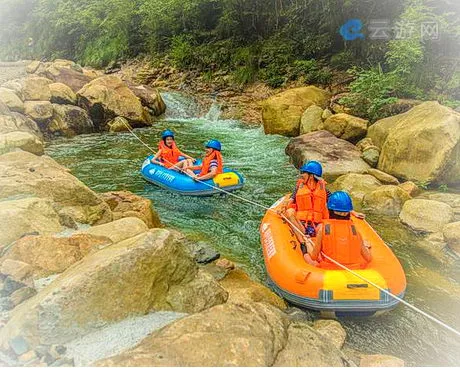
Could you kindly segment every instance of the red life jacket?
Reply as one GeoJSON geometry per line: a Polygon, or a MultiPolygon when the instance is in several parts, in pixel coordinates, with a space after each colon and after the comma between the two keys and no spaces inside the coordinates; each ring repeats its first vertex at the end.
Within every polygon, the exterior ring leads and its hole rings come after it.
{"type": "Polygon", "coordinates": [[[210,155],[204,157],[203,162],[202,160],[201,170],[198,176],[201,177],[209,173],[210,171],[210,164],[212,160],[217,160],[217,165],[218,163],[216,175],[217,174],[221,174],[223,171],[223,159],[220,151],[214,150],[213,151],[210,155]]]}
{"type": "Polygon", "coordinates": [[[161,140],[158,146],[161,151],[161,155],[160,158],[161,160],[167,168],[171,167],[177,163],[179,162],[179,157],[184,154],[182,154],[182,153],[177,147],[175,142],[172,143],[172,147],[168,147],[164,142],[165,141],[161,140]]]}
{"type": "Polygon", "coordinates": [[[316,186],[312,191],[302,178],[297,183],[296,189],[297,188],[295,200],[296,206],[296,216],[301,221],[311,221],[315,223],[319,223],[324,219],[328,219],[327,201],[326,182],[323,180],[319,180],[316,184],[316,186]]]}
{"type": "MultiPolygon", "coordinates": [[[[347,267],[352,269],[363,268],[367,263],[361,254],[361,249],[363,242],[361,235],[357,231],[355,226],[351,220],[342,220],[328,219],[323,221],[322,232],[322,240],[321,249],[324,254],[347,267]]],[[[343,269],[324,258],[320,264],[320,268],[335,269],[343,269]]]]}

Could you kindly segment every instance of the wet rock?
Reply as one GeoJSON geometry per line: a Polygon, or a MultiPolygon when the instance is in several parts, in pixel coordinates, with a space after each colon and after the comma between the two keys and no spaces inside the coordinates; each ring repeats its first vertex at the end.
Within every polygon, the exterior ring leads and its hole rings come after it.
{"type": "Polygon", "coordinates": [[[122,132],[129,131],[129,129],[133,129],[129,123],[126,118],[120,117],[115,117],[115,118],[107,123],[108,128],[109,132],[122,132]]]}
{"type": "Polygon", "coordinates": [[[10,111],[20,112],[20,113],[24,112],[24,105],[20,98],[14,93],[14,91],[1,87],[0,90],[0,101],[2,101],[8,107],[10,111]]]}
{"type": "Polygon", "coordinates": [[[436,102],[424,102],[407,112],[396,117],[397,123],[389,131],[382,148],[378,166],[379,169],[395,176],[414,181],[447,184],[458,184],[460,179],[460,162],[457,158],[460,154],[460,114],[450,108],[443,106],[436,102]]]}
{"type": "Polygon", "coordinates": [[[315,105],[325,108],[330,98],[330,94],[323,90],[313,86],[303,87],[291,89],[280,93],[273,96],[264,101],[262,105],[262,118],[264,126],[264,130],[266,134],[279,134],[287,136],[297,136],[299,133],[301,116],[308,107],[315,105]]]}
{"type": "Polygon", "coordinates": [[[210,246],[204,242],[199,242],[197,243],[192,243],[188,244],[190,250],[194,258],[197,263],[206,264],[212,262],[220,257],[220,253],[215,250],[210,246]]]}
{"type": "Polygon", "coordinates": [[[340,190],[345,191],[352,197],[353,203],[356,208],[361,208],[362,202],[365,195],[377,189],[382,185],[374,176],[367,174],[359,174],[352,173],[340,176],[334,183],[329,186],[330,191],[336,191],[340,190]]]}
{"type": "Polygon", "coordinates": [[[325,178],[329,181],[334,180],[341,175],[351,172],[361,173],[370,168],[368,164],[363,161],[361,157],[361,153],[352,143],[337,138],[332,134],[326,131],[317,131],[291,139],[286,149],[286,154],[289,155],[294,165],[298,168],[304,163],[310,160],[315,160],[321,162],[325,178]]]}
{"type": "Polygon", "coordinates": [[[323,123],[322,116],[324,110],[320,107],[316,105],[312,105],[305,110],[301,117],[300,126],[300,135],[323,129],[322,127],[323,123]]]}
{"type": "Polygon", "coordinates": [[[226,277],[226,276],[229,272],[230,271],[222,267],[220,267],[213,263],[207,263],[209,264],[200,265],[200,269],[201,268],[206,272],[212,276],[216,281],[220,281],[226,277]]]}
{"type": "Polygon", "coordinates": [[[146,106],[152,114],[154,116],[159,116],[163,114],[166,110],[166,106],[162,98],[160,93],[156,90],[146,85],[132,85],[128,84],[129,87],[133,92],[140,100],[143,106],[146,106]]]}
{"type": "Polygon", "coordinates": [[[83,234],[101,237],[109,238],[113,243],[117,243],[124,240],[134,237],[147,231],[148,229],[145,223],[141,219],[134,217],[128,217],[104,224],[100,225],[94,226],[88,229],[79,231],[75,234],[83,234]]]}
{"type": "Polygon", "coordinates": [[[431,233],[427,234],[420,239],[415,242],[416,246],[422,249],[434,259],[442,263],[443,264],[447,264],[451,262],[448,255],[446,251],[447,247],[447,244],[443,236],[442,232],[431,233]]]}
{"type": "Polygon", "coordinates": [[[79,105],[87,110],[97,128],[104,130],[108,122],[118,116],[126,118],[132,126],[147,126],[148,122],[140,100],[136,96],[120,78],[115,76],[103,76],[92,81],[87,84],[80,90],[77,93],[79,105]]]}
{"type": "Polygon", "coordinates": [[[227,259],[223,258],[221,258],[216,262],[216,266],[224,268],[228,270],[232,270],[235,269],[235,264],[231,261],[227,259]]]}
{"type": "Polygon", "coordinates": [[[230,271],[224,279],[220,281],[220,284],[229,294],[227,303],[234,303],[236,304],[254,302],[263,302],[274,306],[283,310],[286,308],[286,304],[284,300],[265,286],[252,280],[246,273],[239,269],[235,269],[230,271]]]}
{"type": "Polygon", "coordinates": [[[53,115],[51,121],[46,127],[48,131],[52,134],[62,135],[66,137],[72,137],[79,134],[86,134],[93,133],[95,130],[94,125],[86,111],[79,107],[71,105],[65,105],[53,104],[53,115]]]}
{"type": "Polygon", "coordinates": [[[403,360],[393,356],[387,355],[376,354],[374,355],[361,355],[360,367],[404,367],[405,365],[403,360]]]}
{"type": "Polygon", "coordinates": [[[53,108],[52,104],[48,101],[26,101],[24,104],[24,110],[26,115],[37,122],[42,123],[47,121],[52,118],[53,114],[53,108]]]}
{"type": "Polygon", "coordinates": [[[10,277],[14,280],[18,282],[22,282],[28,278],[32,274],[33,270],[32,266],[30,264],[16,260],[12,259],[8,259],[2,258],[0,261],[1,262],[0,271],[2,274],[10,277]]]}
{"type": "Polygon", "coordinates": [[[324,121],[323,126],[323,130],[329,131],[337,137],[351,142],[356,143],[366,135],[367,131],[368,121],[354,116],[343,113],[339,113],[330,117],[324,121]]]}
{"type": "Polygon", "coordinates": [[[403,206],[406,201],[411,199],[408,193],[396,185],[384,185],[371,192],[364,195],[362,204],[365,211],[371,213],[392,216],[398,216],[401,211],[403,206]]]}
{"type": "Polygon", "coordinates": [[[143,197],[139,196],[127,191],[113,191],[111,192],[103,193],[98,196],[107,203],[112,211],[114,221],[115,220],[127,217],[137,217],[143,221],[149,228],[160,227],[161,223],[159,216],[153,208],[152,201],[143,197]]]}
{"type": "Polygon", "coordinates": [[[57,104],[62,104],[77,105],[77,97],[74,91],[68,86],[62,83],[51,83],[49,86],[51,94],[50,102],[57,104]]]}
{"type": "Polygon", "coordinates": [[[460,221],[460,194],[453,193],[433,192],[426,192],[419,196],[420,199],[428,199],[436,201],[445,203],[452,207],[454,211],[454,221],[460,221]]]}
{"type": "Polygon", "coordinates": [[[28,342],[33,346],[44,344],[62,344],[84,335],[101,323],[119,321],[129,316],[145,314],[153,310],[169,310],[173,309],[170,303],[174,302],[181,312],[196,311],[197,304],[206,309],[222,301],[223,289],[211,278],[203,277],[183,244],[169,231],[162,229],[153,229],[147,232],[113,245],[89,256],[68,269],[34,297],[15,308],[8,323],[0,332],[0,346],[4,347],[10,341],[18,336],[26,336],[28,342]]]}
{"type": "Polygon", "coordinates": [[[443,235],[445,240],[450,248],[458,254],[460,254],[460,222],[454,222],[444,226],[443,231],[443,235]]]}
{"type": "Polygon", "coordinates": [[[32,297],[37,294],[36,290],[30,287],[24,287],[22,288],[17,290],[11,294],[10,299],[13,306],[15,307],[17,306],[26,300],[31,298],[32,297]]]}
{"type": "Polygon", "coordinates": [[[345,330],[338,321],[321,319],[314,322],[313,328],[322,335],[331,341],[338,350],[342,349],[347,335],[345,330]]]}
{"type": "Polygon", "coordinates": [[[406,224],[408,226],[413,230],[419,232],[428,232],[428,233],[441,231],[442,227],[452,221],[454,217],[453,209],[448,205],[444,203],[432,200],[418,199],[412,199],[405,202],[399,217],[402,223],[406,224]]]}
{"type": "MultiPolygon", "coordinates": [[[[106,222],[112,220],[110,208],[91,190],[74,176],[70,174],[68,170],[49,157],[45,156],[39,157],[27,152],[12,152],[0,156],[0,200],[15,196],[33,196],[51,200],[60,213],[65,213],[77,222],[90,224],[106,222]]],[[[23,220],[25,224],[36,223],[35,219],[29,216],[23,220]]],[[[55,215],[51,215],[51,211],[47,209],[47,213],[54,224],[55,215]]],[[[44,221],[44,216],[37,214],[33,215],[44,221]]],[[[34,203],[27,202],[32,212],[34,203]]],[[[22,228],[28,228],[18,224],[11,225],[22,228]]],[[[38,230],[32,227],[28,232],[38,230]]],[[[60,231],[61,225],[54,233],[60,231]]],[[[47,235],[46,231],[40,234],[47,235]]]]}
{"type": "MultiPolygon", "coordinates": [[[[18,239],[25,234],[36,231],[42,234],[50,234],[58,232],[62,230],[59,220],[59,216],[54,209],[52,204],[49,200],[34,198],[25,198],[16,200],[2,201],[0,208],[0,246],[5,246],[18,239]]],[[[0,191],[1,193],[1,184],[0,191]]]]}
{"type": "Polygon", "coordinates": [[[18,336],[8,341],[9,348],[11,348],[14,353],[18,356],[24,354],[30,350],[29,344],[27,342],[23,337],[19,336],[18,336]]]}
{"type": "Polygon", "coordinates": [[[361,156],[365,162],[369,164],[373,168],[377,167],[379,159],[380,154],[380,150],[375,146],[371,146],[364,149],[361,156]]]}
{"type": "Polygon", "coordinates": [[[375,169],[371,168],[373,169],[368,169],[365,173],[373,176],[383,184],[386,185],[398,185],[400,184],[398,179],[393,176],[379,170],[375,169]]]}
{"type": "Polygon", "coordinates": [[[406,191],[411,197],[414,197],[420,194],[421,193],[421,189],[414,183],[411,181],[407,181],[399,185],[399,187],[406,191]]]}
{"type": "Polygon", "coordinates": [[[19,150],[26,151],[36,155],[44,155],[44,144],[42,140],[32,133],[18,131],[14,132],[0,134],[0,155],[5,153],[12,152],[19,150]]]}
{"type": "Polygon", "coordinates": [[[15,263],[27,265],[29,274],[33,273],[35,277],[45,277],[57,273],[61,273],[88,254],[95,252],[112,244],[112,241],[107,237],[84,234],[75,234],[69,237],[39,236],[27,236],[20,239],[13,244],[1,260],[3,261],[2,268],[7,264],[15,263]]]}
{"type": "Polygon", "coordinates": [[[51,97],[51,94],[49,86],[52,82],[52,81],[46,78],[35,76],[29,76],[19,81],[21,85],[21,90],[23,101],[49,101],[51,97]]]}

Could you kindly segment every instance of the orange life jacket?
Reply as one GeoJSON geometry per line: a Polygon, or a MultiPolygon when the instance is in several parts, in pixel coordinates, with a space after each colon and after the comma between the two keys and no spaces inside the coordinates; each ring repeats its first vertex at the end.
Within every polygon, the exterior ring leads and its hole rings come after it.
{"type": "Polygon", "coordinates": [[[223,159],[220,151],[215,150],[209,155],[204,157],[203,162],[202,160],[201,170],[198,176],[201,177],[209,173],[210,171],[210,165],[212,160],[217,160],[218,165],[216,174],[221,174],[223,171],[223,159]]]}
{"type": "Polygon", "coordinates": [[[296,206],[296,215],[299,220],[304,221],[311,221],[315,223],[319,223],[324,219],[328,219],[327,200],[326,183],[323,179],[318,181],[314,190],[311,190],[302,178],[297,183],[296,189],[297,188],[295,200],[296,206]]]}
{"type": "MultiPolygon", "coordinates": [[[[323,221],[322,232],[322,240],[321,249],[323,253],[338,262],[352,269],[363,268],[367,263],[361,254],[361,249],[363,242],[361,235],[357,231],[351,220],[341,220],[329,219],[323,221]]],[[[322,268],[333,269],[342,269],[325,258],[320,263],[322,268]]]]}
{"type": "Polygon", "coordinates": [[[179,157],[184,154],[182,154],[182,153],[177,147],[175,142],[172,143],[172,147],[171,148],[166,145],[162,139],[159,143],[159,150],[161,150],[161,155],[160,157],[162,161],[167,168],[171,167],[177,163],[178,161],[179,163],[179,157]]]}

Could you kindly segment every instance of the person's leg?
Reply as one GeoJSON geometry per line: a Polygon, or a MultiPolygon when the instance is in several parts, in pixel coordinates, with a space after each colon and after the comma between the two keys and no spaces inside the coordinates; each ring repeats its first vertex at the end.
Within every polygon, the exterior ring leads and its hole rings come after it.
{"type": "Polygon", "coordinates": [[[301,222],[297,219],[295,209],[291,208],[288,208],[285,213],[286,218],[289,220],[288,224],[293,231],[297,239],[300,243],[304,243],[305,241],[305,228],[301,222]]]}

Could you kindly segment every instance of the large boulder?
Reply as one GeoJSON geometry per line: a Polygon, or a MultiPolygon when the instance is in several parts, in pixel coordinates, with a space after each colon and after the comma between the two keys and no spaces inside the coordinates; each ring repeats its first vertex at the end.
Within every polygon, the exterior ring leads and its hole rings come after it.
{"type": "Polygon", "coordinates": [[[62,83],[51,83],[49,86],[51,94],[50,102],[58,104],[65,104],[76,105],[77,101],[77,97],[74,91],[68,86],[62,83]]]}
{"type": "Polygon", "coordinates": [[[387,137],[382,147],[378,165],[379,169],[395,176],[414,181],[435,183],[460,184],[460,114],[450,108],[443,106],[436,102],[425,102],[400,115],[397,124],[389,130],[387,137]]]}
{"type": "Polygon", "coordinates": [[[322,116],[324,110],[320,107],[316,105],[312,105],[305,110],[301,117],[300,126],[300,135],[323,129],[323,123],[322,116]]]}
{"type": "Polygon", "coordinates": [[[368,129],[366,138],[370,139],[374,145],[381,149],[383,146],[391,129],[395,127],[399,122],[403,114],[390,117],[379,120],[370,126],[368,129]]]}
{"type": "Polygon", "coordinates": [[[0,90],[0,101],[2,101],[11,111],[20,112],[20,113],[24,112],[24,105],[20,98],[17,96],[15,92],[9,89],[1,87],[0,90]]]}
{"type": "Polygon", "coordinates": [[[13,132],[0,134],[0,155],[10,152],[19,150],[18,149],[32,153],[36,155],[40,155],[44,154],[44,142],[35,135],[31,133],[27,132],[15,131],[17,132],[13,132]]]}
{"type": "Polygon", "coordinates": [[[450,248],[458,254],[460,255],[460,221],[458,221],[446,225],[443,229],[443,235],[446,242],[449,247],[450,248]]]}
{"type": "Polygon", "coordinates": [[[53,104],[53,115],[50,123],[45,126],[48,132],[55,135],[62,135],[66,137],[72,137],[79,134],[88,134],[94,132],[94,125],[87,112],[87,111],[79,107],[71,105],[67,105],[53,104]]]}
{"type": "Polygon", "coordinates": [[[148,227],[143,221],[138,218],[134,217],[128,217],[104,224],[93,226],[87,229],[78,231],[77,234],[89,235],[103,237],[110,239],[113,243],[117,243],[136,236],[147,231],[148,231],[148,227]]]}
{"type": "Polygon", "coordinates": [[[341,176],[332,184],[328,187],[332,191],[337,191],[339,190],[348,192],[352,198],[354,206],[357,208],[361,208],[362,202],[365,195],[377,189],[382,185],[374,176],[366,174],[360,174],[350,173],[341,176]]]}
{"type": "Polygon", "coordinates": [[[367,133],[368,121],[354,116],[343,113],[339,113],[328,118],[323,124],[323,129],[329,131],[337,137],[351,142],[356,143],[364,137],[367,133]]]}
{"type": "Polygon", "coordinates": [[[411,198],[408,193],[398,186],[392,185],[384,185],[371,192],[364,195],[363,200],[363,209],[367,212],[384,215],[394,216],[398,216],[402,209],[404,203],[411,198]]]}
{"type": "Polygon", "coordinates": [[[51,97],[51,94],[49,86],[52,82],[51,80],[46,78],[35,76],[28,76],[20,81],[22,88],[21,93],[22,91],[23,101],[49,101],[51,97]]]}
{"type": "Polygon", "coordinates": [[[57,60],[53,63],[48,64],[36,72],[37,74],[45,77],[57,83],[61,83],[71,88],[74,93],[81,89],[84,85],[90,82],[93,78],[83,73],[83,71],[81,67],[73,62],[57,60]]]}
{"type": "Polygon", "coordinates": [[[61,273],[88,254],[104,248],[112,244],[111,240],[105,237],[86,234],[76,234],[69,237],[59,237],[47,235],[36,235],[23,237],[14,243],[0,260],[1,264],[10,260],[23,262],[30,265],[34,276],[38,278],[48,276],[52,274],[61,273]]]}
{"type": "Polygon", "coordinates": [[[441,231],[444,225],[445,225],[453,221],[454,215],[453,209],[447,204],[437,201],[422,199],[412,199],[405,202],[399,217],[401,221],[415,231],[429,233],[441,231]]]}
{"type": "Polygon", "coordinates": [[[44,123],[48,121],[52,118],[53,114],[53,108],[52,104],[48,101],[27,101],[24,103],[25,113],[26,115],[35,121],[40,123],[44,123]]]}
{"type": "Polygon", "coordinates": [[[212,278],[208,279],[206,287],[201,283],[197,289],[194,283],[199,273],[196,265],[184,246],[171,232],[163,229],[154,229],[137,236],[105,248],[82,259],[57,277],[49,286],[43,289],[34,297],[15,308],[8,323],[0,332],[0,346],[4,351],[9,350],[11,341],[21,336],[31,348],[41,344],[63,344],[88,333],[104,323],[120,321],[130,316],[143,315],[154,310],[174,310],[170,301],[180,300],[184,294],[190,295],[185,305],[180,305],[178,311],[183,312],[196,311],[194,306],[198,304],[204,309],[226,301],[227,294],[212,278]],[[203,305],[203,299],[208,302],[203,305]]]}
{"type": "Polygon", "coordinates": [[[299,135],[300,122],[302,115],[306,109],[314,104],[323,108],[325,108],[330,98],[330,94],[323,90],[313,86],[303,87],[291,89],[277,94],[264,101],[262,105],[262,118],[264,126],[264,130],[266,134],[279,134],[287,136],[295,136],[299,135]]]}
{"type": "Polygon", "coordinates": [[[129,84],[129,87],[133,92],[140,100],[143,106],[147,107],[153,116],[159,116],[163,114],[166,110],[166,105],[162,98],[160,93],[156,90],[151,87],[144,85],[133,85],[129,84]]]}
{"type": "Polygon", "coordinates": [[[136,217],[142,220],[149,228],[160,227],[161,223],[159,216],[153,209],[152,201],[146,198],[139,196],[127,191],[113,191],[101,194],[100,193],[100,198],[107,203],[112,211],[114,221],[115,220],[126,217],[136,217]]]}
{"type": "Polygon", "coordinates": [[[54,233],[59,232],[63,229],[60,223],[58,214],[53,207],[52,203],[48,200],[36,198],[24,198],[13,200],[4,200],[0,201],[0,247],[5,246],[25,235],[31,233],[36,233],[45,235],[49,235],[54,233]]]}
{"type": "Polygon", "coordinates": [[[149,119],[143,108],[140,100],[119,77],[113,76],[103,76],[92,81],[84,86],[77,94],[80,106],[84,107],[89,113],[96,126],[101,129],[105,129],[108,122],[117,116],[121,116],[125,118],[134,126],[143,126],[148,125],[149,119]]]}
{"type": "Polygon", "coordinates": [[[96,366],[342,366],[341,353],[308,325],[299,323],[289,323],[287,316],[274,307],[263,303],[227,303],[177,321],[147,337],[136,347],[113,357],[96,362],[96,366]]]}
{"type": "Polygon", "coordinates": [[[14,196],[23,195],[33,196],[50,199],[54,202],[61,212],[69,216],[76,221],[90,224],[108,222],[112,217],[109,206],[103,201],[89,188],[68,172],[68,170],[49,157],[45,156],[39,157],[27,152],[12,152],[0,156],[0,200],[14,196]]]}
{"type": "Polygon", "coordinates": [[[286,148],[286,154],[290,156],[292,162],[298,168],[304,163],[310,160],[315,160],[321,162],[326,180],[334,180],[339,176],[350,172],[361,173],[369,169],[371,167],[361,159],[361,153],[352,143],[337,138],[329,132],[325,131],[317,131],[291,139],[286,148]]]}

